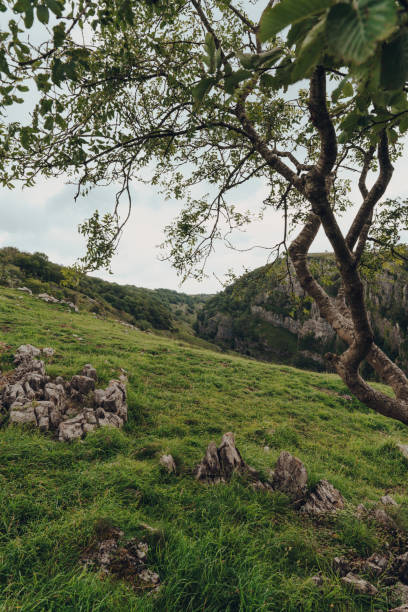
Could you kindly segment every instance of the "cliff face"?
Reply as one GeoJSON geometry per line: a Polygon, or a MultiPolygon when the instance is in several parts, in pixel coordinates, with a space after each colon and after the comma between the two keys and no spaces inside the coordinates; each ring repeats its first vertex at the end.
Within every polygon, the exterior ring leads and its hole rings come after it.
{"type": "MultiPolygon", "coordinates": [[[[328,352],[342,351],[344,347],[331,328],[319,315],[316,305],[307,298],[294,278],[288,278],[283,264],[279,262],[258,269],[243,276],[207,302],[197,316],[196,330],[199,335],[224,347],[263,360],[281,362],[316,370],[328,370],[324,355],[328,352]]],[[[376,341],[404,370],[408,370],[408,272],[403,267],[394,265],[366,281],[366,297],[376,341]]],[[[329,294],[336,295],[339,282],[338,273],[332,258],[327,255],[314,255],[311,260],[314,271],[329,294]]]]}

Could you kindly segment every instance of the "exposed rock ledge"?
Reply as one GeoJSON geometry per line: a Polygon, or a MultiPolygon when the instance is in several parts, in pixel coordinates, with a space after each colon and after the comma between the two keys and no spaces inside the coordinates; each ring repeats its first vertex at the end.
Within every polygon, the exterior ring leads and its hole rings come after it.
{"type": "MultiPolygon", "coordinates": [[[[15,354],[16,368],[7,379],[6,383],[0,391],[0,410],[9,412],[9,424],[33,425],[43,431],[52,431],[61,442],[83,437],[86,433],[103,426],[122,427],[127,418],[126,389],[123,381],[111,380],[105,390],[95,389],[97,376],[96,370],[89,364],[85,365],[79,375],[73,376],[69,382],[59,376],[53,380],[46,375],[44,362],[38,359],[42,351],[31,345],[21,345],[15,354]]],[[[50,349],[43,349],[44,355],[50,355],[50,349]]]]}

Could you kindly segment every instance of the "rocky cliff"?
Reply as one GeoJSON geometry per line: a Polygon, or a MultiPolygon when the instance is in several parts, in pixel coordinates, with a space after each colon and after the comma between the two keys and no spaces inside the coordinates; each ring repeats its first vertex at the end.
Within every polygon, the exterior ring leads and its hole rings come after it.
{"type": "MultiPolygon", "coordinates": [[[[208,301],[198,315],[195,329],[199,335],[222,346],[259,359],[286,363],[309,369],[322,370],[328,369],[324,356],[328,351],[336,352],[344,348],[329,325],[320,317],[316,306],[304,293],[293,275],[288,275],[283,261],[256,269],[245,275],[208,301]]],[[[366,296],[376,340],[381,347],[406,370],[408,370],[408,272],[404,267],[395,264],[366,279],[366,296]]],[[[328,255],[312,255],[311,262],[312,269],[329,294],[336,295],[339,284],[339,276],[332,257],[328,255]]]]}

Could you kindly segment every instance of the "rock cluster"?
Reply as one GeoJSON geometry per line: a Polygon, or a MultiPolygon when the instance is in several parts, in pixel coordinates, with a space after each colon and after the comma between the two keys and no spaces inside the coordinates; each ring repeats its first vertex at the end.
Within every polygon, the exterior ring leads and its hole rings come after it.
{"type": "Polygon", "coordinates": [[[124,535],[122,531],[114,527],[110,527],[95,544],[93,547],[84,553],[81,560],[86,567],[93,568],[97,568],[104,574],[124,579],[137,589],[151,589],[157,592],[160,587],[160,580],[159,575],[151,570],[147,566],[148,544],[135,538],[128,541],[122,545],[120,541],[124,535]]]}
{"type": "Polygon", "coordinates": [[[57,304],[57,303],[65,305],[72,309],[76,312],[80,312],[77,306],[72,302],[71,302],[64,300],[59,300],[53,296],[46,293],[38,294],[38,298],[48,303],[53,303],[57,304]]]}
{"type": "Polygon", "coordinates": [[[225,434],[219,447],[212,441],[207,448],[206,454],[196,469],[196,480],[205,481],[212,484],[224,483],[230,480],[233,473],[238,473],[248,477],[252,482],[253,488],[270,491],[278,490],[287,494],[301,511],[310,514],[317,515],[334,512],[344,507],[344,500],[339,492],[326,480],[320,481],[312,491],[307,494],[307,470],[301,461],[284,450],[279,457],[275,469],[271,473],[270,480],[262,481],[258,472],[244,461],[238,449],[236,448],[234,434],[230,432],[225,434]]]}
{"type": "MultiPolygon", "coordinates": [[[[16,368],[0,392],[0,405],[9,412],[9,424],[27,424],[37,427],[41,430],[54,432],[59,441],[68,441],[82,437],[87,433],[97,428],[105,426],[122,427],[127,418],[126,389],[122,381],[112,380],[106,389],[96,389],[97,371],[89,364],[85,365],[80,374],[73,376],[69,382],[59,376],[54,380],[46,375],[44,362],[38,359],[41,353],[40,349],[28,344],[20,346],[15,355],[16,368]]],[[[42,351],[47,356],[53,355],[53,349],[47,348],[42,351]]]]}

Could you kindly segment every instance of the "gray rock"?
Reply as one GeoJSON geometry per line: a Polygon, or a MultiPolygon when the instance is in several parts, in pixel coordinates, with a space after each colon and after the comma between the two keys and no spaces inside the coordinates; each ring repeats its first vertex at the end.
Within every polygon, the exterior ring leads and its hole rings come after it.
{"type": "Polygon", "coordinates": [[[359,576],[350,572],[344,577],[340,580],[356,593],[373,596],[377,595],[378,589],[373,585],[359,576]]]}
{"type": "Polygon", "coordinates": [[[343,557],[335,557],[332,563],[334,572],[341,576],[345,576],[347,574],[351,571],[351,565],[349,561],[343,557]]]}
{"type": "Polygon", "coordinates": [[[303,498],[307,489],[307,479],[308,477],[306,469],[302,462],[297,458],[293,456],[287,451],[283,451],[279,456],[273,475],[271,482],[273,488],[288,494],[293,500],[299,500],[303,498]]]}
{"type": "Polygon", "coordinates": [[[404,457],[408,459],[408,445],[400,444],[397,445],[397,446],[401,452],[404,457]]]}
{"type": "Polygon", "coordinates": [[[400,601],[402,608],[397,608],[394,610],[407,609],[408,611],[408,585],[404,584],[401,582],[397,582],[394,586],[392,590],[392,594],[395,599],[400,601]]]}
{"type": "Polygon", "coordinates": [[[386,496],[381,497],[380,502],[384,505],[389,505],[398,506],[397,502],[393,499],[393,497],[389,495],[384,495],[386,496]]]}
{"type": "Polygon", "coordinates": [[[236,447],[234,435],[231,431],[223,435],[221,445],[217,448],[216,444],[212,441],[208,446],[205,455],[203,459],[196,469],[196,480],[206,481],[212,484],[229,481],[234,472],[248,475],[253,480],[259,480],[259,476],[256,471],[245,463],[236,447]]]}
{"type": "Polygon", "coordinates": [[[371,514],[377,523],[378,523],[388,528],[395,529],[396,525],[394,521],[387,513],[384,509],[379,508],[375,508],[372,512],[371,514]]]}
{"type": "Polygon", "coordinates": [[[86,364],[82,369],[81,371],[81,375],[94,379],[96,382],[97,378],[97,373],[95,368],[90,364],[86,364]]]}
{"type": "Polygon", "coordinates": [[[389,564],[389,560],[386,557],[376,553],[375,553],[367,559],[363,565],[364,569],[369,573],[375,576],[379,576],[384,573],[387,568],[389,564]]]}
{"type": "Polygon", "coordinates": [[[330,483],[326,480],[321,480],[315,487],[314,491],[310,492],[301,508],[301,512],[317,515],[328,513],[334,513],[344,508],[344,499],[339,491],[330,483]]]}
{"type": "Polygon", "coordinates": [[[78,392],[82,395],[87,395],[92,392],[95,388],[95,380],[89,377],[81,375],[74,375],[71,380],[71,388],[78,392]]]}
{"type": "Polygon", "coordinates": [[[51,303],[59,303],[59,300],[53,296],[50,295],[46,293],[43,293],[38,295],[38,298],[46,302],[51,303]]]}
{"type": "Polygon", "coordinates": [[[41,354],[41,350],[29,344],[21,345],[16,351],[14,355],[14,359],[15,363],[19,363],[27,359],[33,359],[39,356],[41,354]]]}
{"type": "Polygon", "coordinates": [[[32,290],[26,287],[20,287],[16,289],[19,291],[24,292],[29,294],[30,295],[34,294],[33,293],[32,290]]]}
{"type": "Polygon", "coordinates": [[[58,437],[59,441],[69,442],[82,437],[84,433],[83,427],[85,423],[83,417],[80,420],[76,419],[70,419],[66,421],[60,423],[58,431],[58,437]]]}
{"type": "Polygon", "coordinates": [[[9,420],[10,424],[27,425],[37,425],[37,421],[35,413],[33,404],[32,403],[25,405],[19,405],[15,404],[11,407],[10,411],[9,420]]]}
{"type": "Polygon", "coordinates": [[[171,454],[167,455],[163,455],[160,459],[160,464],[166,469],[169,474],[176,474],[177,470],[176,465],[174,459],[171,454]]]}
{"type": "Polygon", "coordinates": [[[50,358],[55,354],[55,350],[53,348],[49,347],[46,347],[42,349],[43,354],[47,357],[50,358]]]}
{"type": "Polygon", "coordinates": [[[316,575],[311,577],[311,581],[318,587],[322,586],[324,582],[323,577],[319,575],[316,575]]]}

